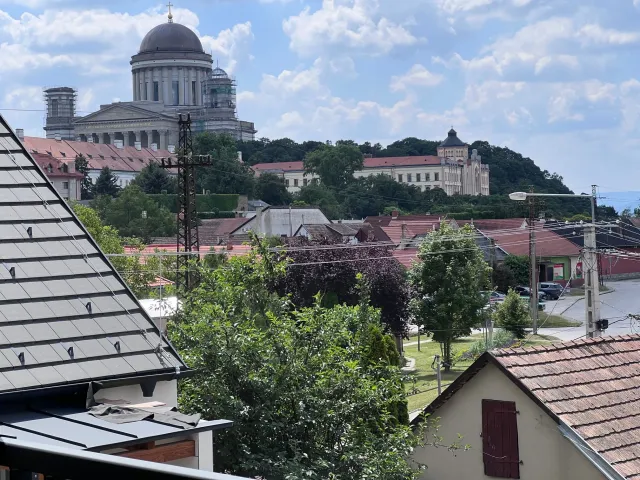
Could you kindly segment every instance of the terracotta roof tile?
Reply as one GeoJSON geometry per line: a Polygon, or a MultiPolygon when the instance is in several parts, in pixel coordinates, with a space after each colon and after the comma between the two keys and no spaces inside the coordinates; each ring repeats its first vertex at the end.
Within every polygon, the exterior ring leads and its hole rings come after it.
{"type": "Polygon", "coordinates": [[[524,385],[552,412],[573,429],[623,476],[627,478],[636,478],[640,476],[640,335],[627,335],[618,337],[608,337],[579,340],[547,346],[543,349],[538,347],[494,351],[495,359],[524,385]]]}

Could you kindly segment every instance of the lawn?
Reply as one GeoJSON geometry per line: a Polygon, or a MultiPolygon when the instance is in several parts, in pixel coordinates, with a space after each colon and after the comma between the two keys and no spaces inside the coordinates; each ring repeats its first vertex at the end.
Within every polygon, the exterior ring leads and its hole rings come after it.
{"type": "Polygon", "coordinates": [[[559,315],[548,315],[544,312],[540,312],[538,319],[538,327],[551,328],[577,327],[583,324],[581,322],[568,319],[559,315]]]}
{"type": "MultiPolygon", "coordinates": [[[[432,342],[422,335],[421,340],[421,350],[418,351],[418,345],[405,345],[405,356],[415,358],[417,372],[415,373],[416,381],[415,385],[411,382],[405,382],[405,388],[409,394],[414,387],[420,392],[408,395],[408,408],[410,412],[419,409],[423,408],[437,397],[437,384],[436,373],[431,367],[435,354],[440,354],[440,347],[438,343],[432,342]]],[[[448,373],[442,372],[442,389],[452,382],[471,364],[471,360],[459,362],[448,373]]],[[[453,353],[465,350],[479,339],[483,338],[483,334],[477,334],[472,337],[460,339],[453,344],[453,353]]],[[[548,344],[558,340],[554,337],[542,335],[538,335],[534,337],[527,337],[526,346],[548,344]]],[[[409,343],[417,342],[417,337],[412,337],[409,343]]]]}

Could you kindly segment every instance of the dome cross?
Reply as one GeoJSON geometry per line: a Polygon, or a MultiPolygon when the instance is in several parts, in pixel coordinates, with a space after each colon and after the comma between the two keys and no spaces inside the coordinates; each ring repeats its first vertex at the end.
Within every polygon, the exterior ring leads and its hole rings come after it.
{"type": "Polygon", "coordinates": [[[168,8],[168,21],[169,23],[173,23],[173,16],[171,11],[171,7],[174,6],[170,1],[169,1],[167,5],[166,5],[168,8]]]}

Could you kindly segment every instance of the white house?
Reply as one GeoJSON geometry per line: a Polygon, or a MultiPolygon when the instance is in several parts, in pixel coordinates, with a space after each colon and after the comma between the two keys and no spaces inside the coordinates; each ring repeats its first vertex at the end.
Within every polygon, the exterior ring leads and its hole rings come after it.
{"type": "Polygon", "coordinates": [[[278,207],[270,206],[265,208],[259,208],[255,212],[247,212],[248,217],[244,223],[243,223],[230,233],[230,239],[241,236],[245,236],[251,231],[259,235],[268,236],[294,236],[302,224],[328,224],[332,222],[324,215],[320,209],[308,207],[278,207]]]}

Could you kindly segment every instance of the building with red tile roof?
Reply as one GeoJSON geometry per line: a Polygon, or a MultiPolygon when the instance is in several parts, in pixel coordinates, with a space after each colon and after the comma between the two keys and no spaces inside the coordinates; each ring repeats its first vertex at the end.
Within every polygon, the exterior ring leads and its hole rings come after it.
{"type": "Polygon", "coordinates": [[[163,150],[147,148],[138,148],[128,146],[64,140],[36,137],[22,137],[22,142],[30,153],[47,155],[67,164],[74,164],[76,156],[82,155],[87,161],[89,165],[89,176],[94,182],[104,167],[110,168],[118,178],[122,187],[128,185],[144,167],[153,162],[160,162],[162,158],[171,158],[175,160],[175,154],[167,150],[163,150]]]}
{"type": "MultiPolygon", "coordinates": [[[[455,441],[469,445],[470,449],[457,455],[443,455],[440,449],[427,446],[419,448],[413,454],[414,461],[429,465],[421,479],[453,480],[468,478],[572,479],[579,480],[604,479],[619,480],[640,478],[640,348],[640,334],[626,336],[594,338],[527,348],[513,348],[484,353],[425,409],[425,413],[438,418],[440,428],[437,434],[444,442],[455,441]]],[[[423,421],[419,416],[413,423],[423,421]]]]}
{"type": "Polygon", "coordinates": [[[83,175],[75,171],[75,163],[67,163],[57,159],[47,154],[40,154],[32,154],[35,161],[51,182],[60,195],[66,200],[81,200],[81,188],[83,175]]]}
{"type": "MultiPolygon", "coordinates": [[[[363,161],[363,169],[354,173],[355,178],[383,174],[388,175],[400,183],[404,183],[415,186],[423,191],[438,188],[442,189],[446,194],[489,195],[489,166],[482,163],[481,158],[474,149],[469,156],[469,145],[459,140],[455,131],[451,129],[446,140],[439,145],[437,156],[374,157],[366,156],[363,161]]],[[[259,163],[252,167],[255,174],[271,173],[282,177],[289,191],[295,193],[312,181],[317,180],[317,176],[304,173],[304,166],[302,160],[293,162],[259,163]]]]}

